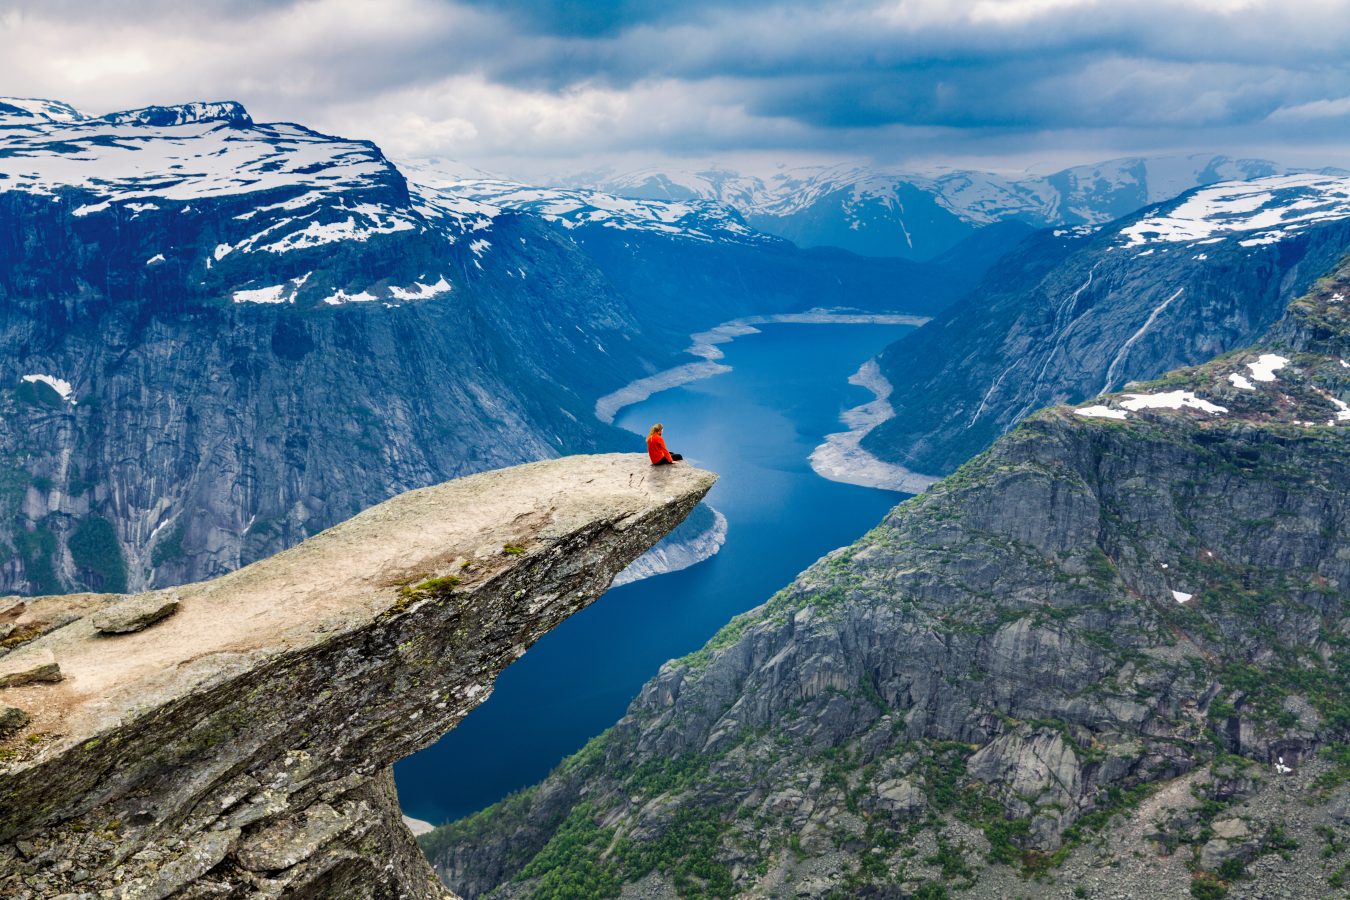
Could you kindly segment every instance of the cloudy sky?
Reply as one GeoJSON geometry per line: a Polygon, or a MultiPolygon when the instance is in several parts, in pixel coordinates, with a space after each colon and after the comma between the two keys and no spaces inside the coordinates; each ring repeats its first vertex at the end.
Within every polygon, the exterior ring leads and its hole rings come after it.
{"type": "Polygon", "coordinates": [[[63,99],[91,112],[197,99],[239,99],[260,120],[293,120],[342,135],[372,138],[393,155],[441,155],[523,178],[611,165],[724,163],[750,169],[803,161],[868,160],[891,168],[973,164],[1003,170],[1038,169],[1129,154],[1205,151],[1267,156],[1295,165],[1350,165],[1350,0],[650,0],[87,0],[0,0],[0,93],[63,99]]]}

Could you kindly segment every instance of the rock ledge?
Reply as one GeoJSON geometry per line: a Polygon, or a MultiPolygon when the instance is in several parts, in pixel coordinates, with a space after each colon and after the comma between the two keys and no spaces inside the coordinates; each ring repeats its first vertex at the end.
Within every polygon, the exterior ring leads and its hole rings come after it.
{"type": "Polygon", "coordinates": [[[110,638],[98,636],[93,618],[125,598],[97,595],[29,599],[17,626],[37,636],[9,652],[6,669],[54,658],[65,680],[2,688],[0,702],[30,717],[0,745],[0,892],[7,897],[166,897],[188,888],[192,896],[446,897],[399,815],[389,765],[433,742],[489,695],[494,677],[544,633],[603,593],[615,574],[680,522],[713,485],[715,475],[686,466],[652,469],[641,454],[566,457],[477,475],[397,496],[283,553],[212,581],[179,587],[177,612],[145,630],[110,638]]]}

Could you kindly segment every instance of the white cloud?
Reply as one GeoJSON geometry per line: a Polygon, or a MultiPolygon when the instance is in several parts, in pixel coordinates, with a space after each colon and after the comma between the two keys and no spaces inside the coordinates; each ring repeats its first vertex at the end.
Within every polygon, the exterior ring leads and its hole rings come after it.
{"type": "Polygon", "coordinates": [[[1317,100],[1292,106],[1280,107],[1270,114],[1269,119],[1274,122],[1295,122],[1338,118],[1350,116],[1350,96],[1338,98],[1317,100]]]}
{"type": "Polygon", "coordinates": [[[230,0],[122,0],[99,4],[66,0],[9,0],[0,17],[0,57],[6,61],[5,93],[62,99],[90,112],[199,99],[238,99],[260,120],[289,119],[344,135],[374,139],[392,153],[445,155],[493,168],[499,159],[548,160],[581,168],[596,156],[690,154],[708,158],[745,154],[951,159],[1011,155],[1030,160],[1080,147],[1096,156],[1192,149],[1255,155],[1290,150],[1320,165],[1350,163],[1340,119],[1350,113],[1350,0],[1140,0],[1127,4],[1106,0],[699,0],[587,37],[528,18],[528,2],[496,7],[484,0],[230,0]]]}

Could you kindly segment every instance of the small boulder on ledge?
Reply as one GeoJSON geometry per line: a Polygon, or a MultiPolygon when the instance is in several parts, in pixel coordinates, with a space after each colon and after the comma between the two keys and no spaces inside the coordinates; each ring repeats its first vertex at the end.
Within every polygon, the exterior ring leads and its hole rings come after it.
{"type": "Polygon", "coordinates": [[[181,603],[176,593],[148,593],[125,598],[91,616],[91,623],[102,634],[120,634],[137,632],[171,615],[178,610],[181,603]]]}
{"type": "Polygon", "coordinates": [[[51,683],[62,681],[63,677],[54,656],[50,650],[43,649],[35,652],[16,654],[0,659],[0,688],[7,688],[42,682],[51,683]]]}

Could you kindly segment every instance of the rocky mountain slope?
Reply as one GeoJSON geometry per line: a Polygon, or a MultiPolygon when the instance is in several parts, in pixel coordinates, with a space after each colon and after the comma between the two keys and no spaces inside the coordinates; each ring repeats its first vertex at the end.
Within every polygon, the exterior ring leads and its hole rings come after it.
{"type": "Polygon", "coordinates": [[[1041,411],[939,485],[895,508],[874,532],[821,560],[761,607],[736,618],[699,652],[664,666],[616,725],[535,787],[420,839],[440,874],[465,897],[1008,897],[1324,896],[1350,880],[1350,617],[1350,268],[1350,261],[1314,285],[1257,344],[1079,407],[1041,411]]]}
{"type": "Polygon", "coordinates": [[[713,485],[715,475],[685,466],[652,470],[643,454],[568,457],[482,474],[398,496],[277,556],[215,580],[136,596],[81,594],[5,602],[0,618],[0,895],[17,900],[111,897],[142,900],[176,897],[408,898],[453,897],[437,882],[400,818],[389,765],[439,738],[489,695],[496,676],[547,631],[603,593],[616,573],[682,520],[713,485]]]}
{"type": "Polygon", "coordinates": [[[549,211],[489,202],[419,170],[411,180],[372,144],[325,135],[291,123],[258,124],[236,102],[198,103],[89,116],[52,101],[7,100],[0,104],[0,508],[0,591],[46,593],[79,588],[120,591],[216,576],[290,545],[397,492],[479,470],[580,450],[629,446],[632,439],[593,419],[595,399],[671,363],[692,332],[744,314],[840,303],[885,305],[923,280],[925,303],[937,303],[947,281],[905,261],[858,261],[855,270],[749,230],[732,215],[702,230],[711,210],[679,222],[669,208],[650,203],[628,218],[651,228],[619,231],[591,221],[569,229],[549,211]]]}
{"type": "Polygon", "coordinates": [[[865,255],[933,259],[985,225],[1013,220],[1037,227],[1105,223],[1204,184],[1282,174],[1292,171],[1267,160],[1192,155],[1183,157],[1125,158],[1072,167],[1047,175],[1009,176],[970,170],[944,170],[932,173],[897,172],[850,165],[785,167],[764,178],[722,169],[683,171],[667,168],[581,174],[564,180],[567,185],[591,187],[626,197],[673,201],[708,200],[735,208],[751,226],[807,246],[835,246],[865,255]]]}
{"type": "Polygon", "coordinates": [[[1178,366],[1194,364],[1252,341],[1280,317],[1288,302],[1337,261],[1350,242],[1350,177],[1296,174],[1206,187],[1107,225],[1043,232],[1025,241],[993,267],[970,295],[883,352],[878,365],[891,385],[895,417],[867,434],[861,445],[878,457],[929,475],[948,474],[1034,410],[1056,403],[1075,402],[1122,386],[1128,380],[1155,377],[1178,366]]]}

